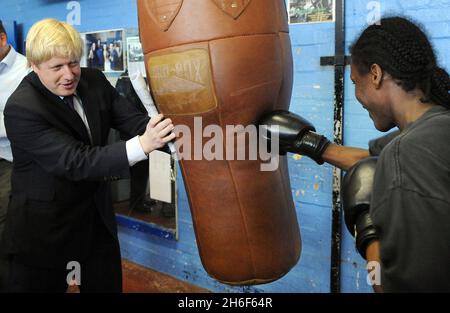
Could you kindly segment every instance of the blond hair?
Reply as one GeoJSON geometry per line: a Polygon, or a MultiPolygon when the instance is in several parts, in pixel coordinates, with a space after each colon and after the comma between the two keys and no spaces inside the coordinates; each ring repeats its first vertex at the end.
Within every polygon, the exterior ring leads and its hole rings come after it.
{"type": "Polygon", "coordinates": [[[79,34],[72,26],[64,22],[59,21],[55,19],[44,19],[34,24],[29,31],[26,40],[26,54],[29,67],[32,64],[38,65],[49,60],[53,57],[61,57],[68,58],[72,60],[80,61],[83,54],[83,43],[79,34]]]}

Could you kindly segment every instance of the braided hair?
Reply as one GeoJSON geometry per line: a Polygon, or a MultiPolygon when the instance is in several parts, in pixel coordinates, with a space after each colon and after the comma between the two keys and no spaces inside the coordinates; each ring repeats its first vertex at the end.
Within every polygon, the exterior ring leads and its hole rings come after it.
{"type": "Polygon", "coordinates": [[[406,92],[419,88],[424,94],[424,98],[421,99],[422,102],[431,102],[445,107],[450,108],[450,78],[448,72],[438,66],[436,56],[433,48],[425,33],[416,25],[407,19],[400,17],[392,17],[382,19],[380,25],[372,25],[366,28],[351,48],[352,60],[353,63],[362,75],[369,73],[370,69],[373,64],[377,64],[392,76],[406,92]]]}

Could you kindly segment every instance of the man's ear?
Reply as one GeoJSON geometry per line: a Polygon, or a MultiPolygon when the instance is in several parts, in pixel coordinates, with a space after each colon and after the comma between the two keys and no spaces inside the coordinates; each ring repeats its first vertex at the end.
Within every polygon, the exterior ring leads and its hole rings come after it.
{"type": "Polygon", "coordinates": [[[384,73],[382,69],[379,65],[375,63],[376,64],[372,64],[370,71],[371,75],[371,83],[374,85],[376,89],[379,89],[383,80],[383,77],[384,73]]]}
{"type": "Polygon", "coordinates": [[[31,63],[30,66],[35,73],[37,72],[38,69],[39,71],[38,65],[37,65],[33,63],[31,63]]]}

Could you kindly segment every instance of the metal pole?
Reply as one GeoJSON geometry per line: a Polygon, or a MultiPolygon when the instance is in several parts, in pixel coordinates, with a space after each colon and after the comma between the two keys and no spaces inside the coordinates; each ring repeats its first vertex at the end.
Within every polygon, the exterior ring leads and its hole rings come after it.
{"type": "MultiPolygon", "coordinates": [[[[336,7],[335,12],[336,19],[335,26],[335,94],[334,117],[334,142],[339,145],[343,144],[344,107],[344,78],[346,62],[345,49],[345,0],[335,0],[336,7]]],[[[331,264],[330,289],[331,293],[340,293],[340,277],[341,255],[341,227],[342,223],[341,202],[341,191],[340,193],[342,175],[341,170],[335,167],[333,170],[333,197],[332,220],[331,264]]]]}

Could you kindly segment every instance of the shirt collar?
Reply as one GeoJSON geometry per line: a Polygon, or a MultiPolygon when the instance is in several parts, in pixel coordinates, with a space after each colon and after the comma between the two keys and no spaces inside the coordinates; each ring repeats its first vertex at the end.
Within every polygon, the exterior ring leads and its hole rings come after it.
{"type": "MultiPolygon", "coordinates": [[[[76,99],[78,99],[78,96],[76,90],[72,96],[76,99]]],[[[58,96],[63,100],[65,97],[63,96],[58,96]]]]}
{"type": "Polygon", "coordinates": [[[448,112],[449,110],[449,109],[443,106],[439,105],[433,105],[433,107],[427,111],[419,118],[415,121],[407,125],[404,130],[412,128],[415,125],[420,121],[421,121],[428,118],[428,117],[433,115],[435,114],[448,112]]]}
{"type": "Polygon", "coordinates": [[[448,110],[449,109],[445,107],[440,105],[434,105],[434,106],[423,114],[418,120],[421,120],[427,118],[427,117],[436,113],[442,113],[448,110]]]}
{"type": "Polygon", "coordinates": [[[14,48],[10,45],[10,50],[6,56],[0,63],[0,64],[4,64],[7,66],[5,67],[10,67],[14,64],[17,54],[17,53],[14,48]]]}

